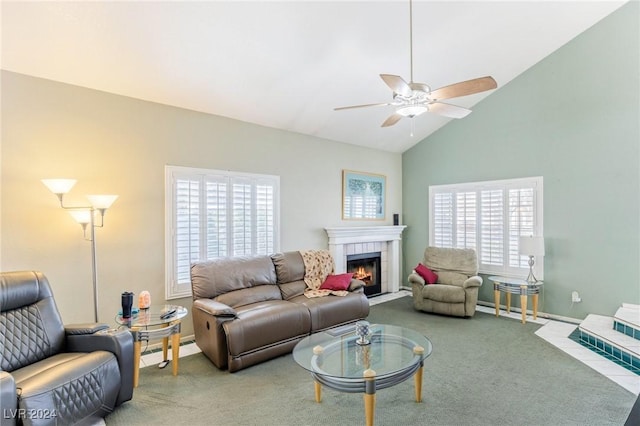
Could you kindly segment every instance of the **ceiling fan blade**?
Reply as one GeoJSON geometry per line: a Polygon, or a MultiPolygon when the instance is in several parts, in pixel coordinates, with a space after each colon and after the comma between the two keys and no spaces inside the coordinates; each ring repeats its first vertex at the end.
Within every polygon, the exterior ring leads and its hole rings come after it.
{"type": "Polygon", "coordinates": [[[473,111],[469,109],[445,103],[436,102],[428,105],[429,112],[452,118],[463,118],[473,111]]]}
{"type": "Polygon", "coordinates": [[[452,98],[469,95],[497,88],[497,83],[492,77],[486,76],[449,85],[432,91],[429,97],[434,100],[439,100],[452,98]]]}
{"type": "Polygon", "coordinates": [[[395,125],[403,116],[397,113],[394,113],[385,120],[381,126],[382,127],[387,127],[395,125]]]}
{"type": "Polygon", "coordinates": [[[384,74],[380,74],[380,76],[383,80],[394,92],[402,95],[408,97],[412,95],[412,90],[408,83],[405,82],[405,80],[398,76],[394,75],[384,74]]]}
{"type": "Polygon", "coordinates": [[[356,105],[352,106],[340,107],[334,108],[335,111],[359,108],[377,106],[385,106],[392,105],[389,103],[375,103],[373,104],[356,105]]]}

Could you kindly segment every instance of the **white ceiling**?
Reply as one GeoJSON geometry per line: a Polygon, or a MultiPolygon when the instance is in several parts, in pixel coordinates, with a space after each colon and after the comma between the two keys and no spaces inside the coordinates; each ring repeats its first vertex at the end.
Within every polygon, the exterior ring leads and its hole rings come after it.
{"type": "MultiPolygon", "coordinates": [[[[118,94],[214,114],[271,127],[394,152],[401,153],[451,120],[427,113],[414,119],[414,134],[411,138],[411,119],[403,119],[393,127],[381,128],[381,123],[394,111],[391,106],[334,112],[333,107],[391,101],[391,92],[379,77],[381,73],[399,75],[409,82],[409,1],[301,1],[112,2],[2,1],[2,48],[1,65],[3,69],[118,94]]],[[[435,88],[486,75],[494,76],[499,88],[622,5],[626,1],[415,1],[413,6],[414,22],[414,79],[435,88]]],[[[448,100],[455,105],[470,107],[495,91],[448,100]]]]}

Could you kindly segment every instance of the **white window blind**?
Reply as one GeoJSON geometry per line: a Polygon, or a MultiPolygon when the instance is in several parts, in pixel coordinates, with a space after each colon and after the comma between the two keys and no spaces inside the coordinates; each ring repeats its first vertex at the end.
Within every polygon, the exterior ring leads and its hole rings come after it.
{"type": "MultiPolygon", "coordinates": [[[[478,255],[480,272],[517,276],[527,275],[528,267],[528,258],[519,254],[518,249],[519,237],[531,235],[542,236],[543,232],[543,181],[542,177],[436,186],[429,187],[430,210],[429,219],[430,245],[441,247],[474,248],[478,255]]],[[[539,270],[543,270],[543,258],[536,260],[539,270]]]]}
{"type": "Polygon", "coordinates": [[[190,267],[193,262],[223,257],[273,253],[279,250],[279,176],[243,174],[223,171],[166,166],[166,299],[191,295],[190,278],[190,267]]]}

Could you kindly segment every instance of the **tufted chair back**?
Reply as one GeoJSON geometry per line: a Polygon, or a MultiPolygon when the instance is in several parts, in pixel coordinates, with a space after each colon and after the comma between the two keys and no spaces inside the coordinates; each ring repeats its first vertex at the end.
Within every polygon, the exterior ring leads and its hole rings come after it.
{"type": "Polygon", "coordinates": [[[65,336],[63,323],[54,300],[49,284],[45,276],[37,271],[3,273],[0,277],[0,333],[3,343],[0,347],[0,370],[10,372],[57,354],[63,350],[65,336]]]}

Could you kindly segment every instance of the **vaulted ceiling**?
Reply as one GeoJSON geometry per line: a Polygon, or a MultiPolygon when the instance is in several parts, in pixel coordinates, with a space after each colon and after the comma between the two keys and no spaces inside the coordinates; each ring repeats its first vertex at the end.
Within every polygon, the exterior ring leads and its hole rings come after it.
{"type": "MultiPolygon", "coordinates": [[[[382,122],[395,111],[392,106],[335,111],[334,107],[391,101],[391,92],[378,75],[395,74],[410,80],[409,1],[184,1],[34,2],[2,0],[2,69],[113,93],[237,119],[251,123],[392,152],[402,152],[452,120],[430,113],[401,121],[393,127],[381,128],[382,122]]],[[[620,1],[415,1],[413,5],[413,59],[414,81],[430,84],[431,89],[490,74],[498,82],[498,89],[625,3],[620,1]]],[[[471,107],[495,91],[448,100],[455,105],[471,107]]]]}

